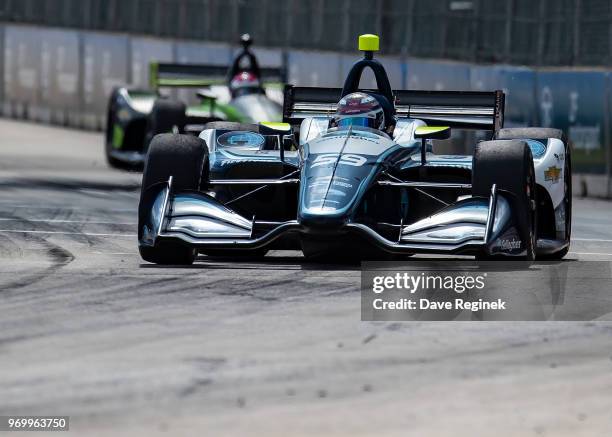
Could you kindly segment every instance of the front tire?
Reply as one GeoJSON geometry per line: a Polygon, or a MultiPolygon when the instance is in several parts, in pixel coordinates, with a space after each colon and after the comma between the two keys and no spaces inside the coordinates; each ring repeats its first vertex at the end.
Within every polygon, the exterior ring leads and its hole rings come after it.
{"type": "MultiPolygon", "coordinates": [[[[173,179],[172,187],[174,191],[193,190],[199,190],[207,184],[209,168],[207,144],[201,139],[190,135],[170,134],[162,134],[154,137],[150,145],[144,169],[142,182],[141,201],[139,207],[139,217],[146,216],[150,211],[144,211],[142,194],[150,187],[155,184],[168,181],[171,175],[173,179]]],[[[191,265],[194,261],[197,254],[196,250],[180,242],[173,242],[165,241],[152,246],[139,246],[141,257],[146,261],[158,264],[191,265]]]]}
{"type": "MultiPolygon", "coordinates": [[[[508,191],[512,196],[512,207],[517,224],[517,229],[520,239],[524,245],[524,255],[518,259],[534,261],[537,241],[536,184],[533,160],[530,148],[524,141],[516,140],[499,140],[495,141],[485,141],[477,144],[473,159],[472,190],[474,196],[490,197],[492,185],[496,184],[498,190],[508,191]]],[[[491,255],[483,253],[478,256],[479,259],[497,259],[497,254],[491,255]]]]}

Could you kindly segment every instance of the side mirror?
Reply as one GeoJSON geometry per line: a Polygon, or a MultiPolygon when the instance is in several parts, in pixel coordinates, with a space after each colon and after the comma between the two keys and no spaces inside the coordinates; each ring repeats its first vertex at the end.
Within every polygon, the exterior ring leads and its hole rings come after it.
{"type": "Polygon", "coordinates": [[[451,128],[447,126],[421,126],[416,128],[414,135],[416,139],[429,139],[442,140],[449,139],[451,135],[451,128]]]}
{"type": "MultiPolygon", "coordinates": [[[[288,140],[287,142],[287,138],[293,140],[293,134],[291,125],[289,123],[279,122],[262,122],[258,125],[260,126],[259,133],[265,135],[272,135],[276,136],[278,142],[280,157],[281,162],[284,162],[284,157],[285,147],[290,144],[288,140]]],[[[292,140],[291,144],[295,143],[292,140]]]]}
{"type": "Polygon", "coordinates": [[[421,164],[423,167],[426,163],[426,140],[431,139],[440,140],[444,140],[450,138],[451,132],[451,128],[447,126],[421,126],[416,128],[414,135],[416,139],[421,139],[421,164]]]}

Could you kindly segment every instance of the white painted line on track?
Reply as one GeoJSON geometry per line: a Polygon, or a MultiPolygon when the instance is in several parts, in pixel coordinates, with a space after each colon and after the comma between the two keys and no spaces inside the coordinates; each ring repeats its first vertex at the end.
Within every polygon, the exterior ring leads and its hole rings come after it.
{"type": "Polygon", "coordinates": [[[93,251],[95,252],[91,252],[92,254],[101,255],[134,255],[139,253],[137,252],[99,252],[93,251]]]}
{"type": "Polygon", "coordinates": [[[84,210],[92,212],[100,211],[107,212],[127,212],[134,213],[138,210],[135,208],[93,208],[83,207],[68,205],[53,205],[45,206],[25,204],[16,204],[6,203],[0,202],[0,204],[5,208],[22,208],[29,209],[52,210],[84,210]]]}
{"type": "Polygon", "coordinates": [[[135,234],[122,234],[100,233],[71,232],[59,231],[53,231],[31,230],[0,230],[0,233],[11,233],[34,234],[50,234],[71,235],[94,236],[122,237],[132,238],[136,238],[138,236],[135,234]]]}
{"type": "Polygon", "coordinates": [[[612,256],[612,253],[604,253],[586,252],[568,252],[568,254],[579,255],[597,255],[612,256]]]}
{"type": "Polygon", "coordinates": [[[121,225],[137,225],[137,222],[125,222],[103,221],[96,221],[74,220],[52,219],[36,219],[18,218],[14,218],[0,217],[0,221],[20,221],[33,222],[56,223],[64,223],[87,224],[93,224],[98,225],[98,224],[121,225]]]}
{"type": "Polygon", "coordinates": [[[592,238],[594,239],[588,238],[573,238],[570,240],[575,241],[596,242],[612,243],[612,239],[598,239],[592,238]]]}

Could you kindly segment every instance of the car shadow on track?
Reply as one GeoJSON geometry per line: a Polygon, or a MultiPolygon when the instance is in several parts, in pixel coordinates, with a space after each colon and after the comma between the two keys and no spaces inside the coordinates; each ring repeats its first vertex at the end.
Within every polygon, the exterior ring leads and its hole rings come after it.
{"type": "MultiPolygon", "coordinates": [[[[275,270],[279,271],[286,270],[329,271],[362,271],[362,262],[347,260],[335,262],[325,262],[309,260],[301,256],[271,256],[256,258],[208,256],[200,254],[194,264],[186,266],[182,265],[159,265],[143,263],[139,267],[147,269],[217,269],[240,270],[275,270]]],[[[430,265],[438,266],[448,263],[461,261],[471,263],[477,263],[470,258],[444,257],[412,257],[390,261],[389,264],[400,265],[404,263],[430,265]]],[[[524,262],[503,262],[503,268],[501,262],[498,267],[505,271],[515,270],[519,271],[524,270],[529,265],[524,262]]],[[[567,259],[562,261],[552,262],[546,262],[546,264],[566,264],[578,261],[567,259]]]]}
{"type": "Polygon", "coordinates": [[[358,262],[334,263],[323,263],[305,260],[303,257],[276,257],[253,259],[249,259],[226,257],[209,257],[206,256],[198,258],[194,264],[188,266],[174,265],[139,264],[141,268],[150,269],[217,269],[240,270],[310,270],[315,271],[319,270],[324,271],[334,270],[341,271],[361,271],[361,264],[358,262]]]}

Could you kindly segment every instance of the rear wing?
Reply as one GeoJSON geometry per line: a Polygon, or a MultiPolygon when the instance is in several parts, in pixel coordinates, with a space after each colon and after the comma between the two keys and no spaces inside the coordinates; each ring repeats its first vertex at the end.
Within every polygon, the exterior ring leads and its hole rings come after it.
{"type": "MultiPolygon", "coordinates": [[[[413,118],[422,120],[429,124],[447,125],[453,128],[477,130],[496,131],[503,127],[504,119],[505,96],[502,91],[485,92],[473,91],[420,91],[399,90],[394,91],[395,99],[396,115],[401,118],[413,118]]],[[[297,127],[304,118],[316,116],[331,116],[335,111],[342,92],[340,88],[295,87],[291,85],[286,85],[284,93],[283,120],[297,127]]],[[[363,90],[367,92],[377,92],[373,90],[363,90]]]]}
{"type": "MultiPolygon", "coordinates": [[[[204,87],[212,85],[221,85],[226,83],[229,66],[197,64],[159,63],[150,63],[150,85],[152,89],[156,90],[161,87],[204,87]]],[[[282,83],[286,82],[286,70],[282,67],[260,67],[261,80],[267,83],[279,82],[282,83]]]]}

